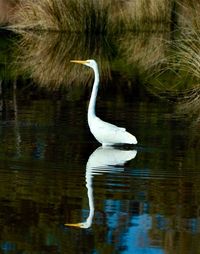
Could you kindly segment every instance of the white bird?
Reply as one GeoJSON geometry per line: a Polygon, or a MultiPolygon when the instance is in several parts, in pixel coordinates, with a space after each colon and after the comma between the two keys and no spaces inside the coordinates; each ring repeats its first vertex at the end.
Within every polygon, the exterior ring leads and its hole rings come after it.
{"type": "Polygon", "coordinates": [[[91,132],[97,140],[99,142],[104,146],[109,146],[123,144],[137,144],[137,140],[135,136],[126,131],[126,129],[114,125],[104,121],[97,117],[95,111],[97,92],[98,94],[99,80],[99,75],[98,66],[96,62],[97,61],[90,59],[92,60],[71,60],[71,62],[85,65],[92,68],[94,72],[95,77],[92,91],[88,109],[88,121],[89,127],[91,132]]]}
{"type": "Polygon", "coordinates": [[[93,177],[96,175],[101,175],[105,173],[119,173],[123,171],[124,169],[124,164],[129,161],[135,158],[137,154],[137,150],[125,150],[115,149],[112,147],[99,147],[91,154],[86,165],[86,172],[85,176],[89,207],[89,213],[87,218],[84,222],[78,223],[66,223],[65,226],[71,227],[86,228],[90,228],[92,225],[95,209],[94,205],[93,188],[93,177]]]}

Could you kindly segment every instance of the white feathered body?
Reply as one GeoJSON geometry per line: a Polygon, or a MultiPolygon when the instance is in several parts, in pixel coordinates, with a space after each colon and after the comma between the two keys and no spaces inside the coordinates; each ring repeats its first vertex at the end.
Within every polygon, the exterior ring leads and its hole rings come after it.
{"type": "Polygon", "coordinates": [[[96,116],[95,115],[92,119],[88,119],[88,121],[89,127],[91,132],[98,141],[104,146],[120,144],[136,144],[137,142],[136,138],[133,135],[126,131],[126,129],[124,128],[119,127],[109,123],[101,120],[101,119],[96,116]]]}
{"type": "Polygon", "coordinates": [[[80,63],[78,64],[83,64],[93,69],[94,73],[94,82],[90,99],[88,110],[88,121],[89,127],[91,132],[98,141],[104,146],[106,146],[118,144],[137,144],[137,140],[136,139],[133,135],[128,132],[127,132],[125,128],[118,127],[114,125],[101,120],[101,119],[96,116],[95,108],[96,104],[96,100],[98,91],[99,81],[99,75],[98,66],[95,60],[91,59],[89,60],[84,60],[86,61],[78,60],[73,60],[70,62],[80,63]]]}
{"type": "Polygon", "coordinates": [[[94,71],[95,77],[91,96],[88,109],[88,121],[89,127],[91,132],[98,141],[104,146],[114,145],[119,144],[137,144],[137,140],[136,139],[133,135],[128,132],[127,132],[125,128],[118,127],[114,125],[101,120],[101,119],[96,116],[95,110],[97,93],[98,93],[99,79],[99,75],[97,63],[93,60],[88,60],[89,64],[87,65],[90,66],[94,71]]]}

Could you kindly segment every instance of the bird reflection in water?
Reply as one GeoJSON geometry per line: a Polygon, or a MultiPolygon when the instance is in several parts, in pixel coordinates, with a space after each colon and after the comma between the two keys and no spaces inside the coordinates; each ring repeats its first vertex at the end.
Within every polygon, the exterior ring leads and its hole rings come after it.
{"type": "Polygon", "coordinates": [[[94,207],[93,186],[93,177],[96,175],[100,175],[104,173],[111,173],[122,172],[124,169],[124,164],[128,161],[134,159],[138,151],[134,150],[123,150],[112,147],[99,147],[91,154],[86,165],[86,172],[85,176],[86,180],[86,184],[89,206],[89,214],[85,222],[70,224],[65,224],[65,226],[68,226],[82,228],[87,228],[91,227],[95,209],[94,207]]]}

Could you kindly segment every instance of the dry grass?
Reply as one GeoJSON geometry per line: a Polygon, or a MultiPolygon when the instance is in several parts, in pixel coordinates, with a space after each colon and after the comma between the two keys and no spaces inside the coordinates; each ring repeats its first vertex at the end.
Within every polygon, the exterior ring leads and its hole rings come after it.
{"type": "Polygon", "coordinates": [[[195,87],[188,90],[184,92],[184,96],[181,100],[181,102],[178,107],[178,109],[179,113],[186,114],[186,113],[192,117],[195,115],[197,115],[197,117],[196,119],[199,124],[200,120],[200,84],[197,84],[195,87]]]}
{"type": "Polygon", "coordinates": [[[171,1],[169,0],[134,0],[136,1],[128,0],[130,1],[126,1],[122,12],[124,22],[129,30],[152,30],[153,27],[156,27],[156,25],[160,25],[164,24],[166,27],[166,24],[170,23],[171,15],[171,1]]]}
{"type": "Polygon", "coordinates": [[[184,115],[188,114],[187,115],[192,118],[191,124],[199,124],[200,118],[200,18],[199,14],[200,8],[200,3],[195,0],[188,1],[184,0],[179,3],[178,7],[179,13],[178,19],[179,29],[176,34],[176,40],[169,40],[170,49],[169,54],[168,63],[169,63],[166,67],[165,71],[169,77],[169,71],[171,71],[173,79],[171,80],[172,85],[168,84],[165,86],[161,86],[159,91],[157,90],[158,93],[162,93],[168,90],[171,94],[175,95],[176,99],[179,103],[177,108],[178,112],[184,115]]]}
{"type": "Polygon", "coordinates": [[[128,68],[133,67],[131,68],[136,68],[140,71],[140,75],[145,73],[147,79],[147,74],[152,75],[152,73],[161,69],[166,60],[166,46],[167,34],[163,33],[149,33],[131,34],[133,33],[123,36],[120,41],[120,53],[125,63],[127,63],[128,68]]]}
{"type": "Polygon", "coordinates": [[[163,25],[161,28],[162,30],[170,27],[169,26],[171,15],[171,0],[129,0],[125,1],[113,0],[84,0],[80,1],[76,0],[18,0],[20,2],[13,18],[13,23],[12,28],[17,30],[24,29],[44,30],[63,31],[105,34],[106,33],[115,33],[120,31],[140,29],[143,30],[152,30],[152,28],[157,29],[157,25],[163,25]]]}
{"type": "MultiPolygon", "coordinates": [[[[165,50],[161,51],[160,44],[155,41],[152,43],[150,48],[152,53],[152,57],[146,57],[147,64],[150,58],[154,63],[158,62],[157,67],[159,64],[160,60],[162,68],[157,68],[152,72],[155,77],[155,82],[153,82],[151,88],[159,95],[161,94],[178,98],[181,104],[184,104],[184,108],[187,109],[187,101],[188,103],[188,108],[191,108],[191,105],[196,106],[199,99],[200,86],[199,88],[200,80],[200,17],[199,19],[200,4],[196,0],[188,1],[186,0],[179,3],[178,9],[180,14],[178,17],[179,22],[182,26],[177,31],[175,35],[177,39],[166,38],[163,42],[165,50]],[[156,60],[156,56],[158,56],[159,51],[164,52],[156,60]],[[194,99],[196,95],[198,99],[194,99]]],[[[140,51],[145,55],[145,50],[141,48],[140,51]]],[[[137,56],[137,52],[133,54],[137,56]]],[[[138,45],[136,48],[140,48],[138,45]]],[[[145,57],[141,58],[145,60],[145,57]]]]}
{"type": "Polygon", "coordinates": [[[91,33],[105,33],[109,30],[112,23],[110,19],[111,7],[111,0],[108,1],[104,0],[97,1],[93,0],[81,0],[83,1],[72,0],[21,0],[19,5],[13,18],[14,22],[13,23],[12,28],[17,30],[24,29],[42,30],[63,31],[91,33]]]}
{"type": "Polygon", "coordinates": [[[200,34],[198,31],[192,30],[188,30],[184,29],[181,34],[180,38],[173,42],[172,47],[173,45],[174,54],[174,58],[175,58],[173,62],[175,66],[175,68],[179,68],[178,69],[188,73],[188,75],[192,78],[200,81],[200,34]]]}
{"type": "Polygon", "coordinates": [[[91,40],[91,38],[80,38],[79,36],[72,34],[71,35],[64,33],[46,33],[38,34],[29,32],[27,33],[23,33],[21,40],[16,51],[16,60],[18,67],[18,73],[25,74],[32,78],[38,85],[50,89],[57,89],[61,87],[70,86],[71,84],[76,85],[81,85],[90,84],[93,77],[92,71],[88,68],[70,63],[71,59],[82,59],[95,58],[99,63],[101,75],[101,80],[110,77],[109,56],[106,52],[107,42],[106,43],[102,37],[95,38],[95,40],[91,40]]]}
{"type": "Polygon", "coordinates": [[[191,1],[185,0],[181,0],[183,1],[179,1],[179,23],[180,27],[185,28],[189,30],[191,29],[197,31],[197,30],[200,31],[200,17],[199,13],[200,9],[200,2],[197,0],[189,0],[191,1]]]}
{"type": "MultiPolygon", "coordinates": [[[[179,20],[180,27],[176,39],[171,42],[172,52],[171,64],[174,69],[180,72],[186,73],[190,80],[192,80],[193,85],[190,84],[191,91],[194,91],[199,88],[200,78],[200,18],[199,14],[200,8],[200,3],[195,0],[189,1],[185,0],[181,2],[183,3],[179,3],[179,7],[180,11],[179,20]]],[[[197,94],[192,92],[191,94],[197,94]]]]}
{"type": "Polygon", "coordinates": [[[13,14],[14,9],[16,5],[17,3],[18,5],[18,0],[0,0],[0,24],[3,25],[8,24],[10,22],[10,18],[13,14]]]}
{"type": "MultiPolygon", "coordinates": [[[[113,33],[130,30],[169,30],[173,13],[173,0],[128,0],[124,1],[114,0],[80,0],[82,1],[74,0],[8,0],[10,4],[14,4],[18,3],[12,19],[12,28],[17,30],[24,29],[44,30],[63,31],[70,31],[93,33],[113,33]]],[[[189,21],[194,26],[199,27],[200,21],[199,11],[200,7],[199,1],[195,0],[182,0],[176,2],[178,19],[178,23],[181,27],[185,27],[189,21]]]]}
{"type": "Polygon", "coordinates": [[[173,63],[173,68],[179,71],[179,75],[182,73],[186,73],[185,78],[188,82],[182,89],[182,95],[179,100],[178,112],[182,114],[188,114],[188,116],[192,117],[196,116],[193,124],[199,123],[200,119],[200,31],[194,29],[190,27],[190,29],[183,29],[180,38],[173,43],[174,56],[173,63]]]}

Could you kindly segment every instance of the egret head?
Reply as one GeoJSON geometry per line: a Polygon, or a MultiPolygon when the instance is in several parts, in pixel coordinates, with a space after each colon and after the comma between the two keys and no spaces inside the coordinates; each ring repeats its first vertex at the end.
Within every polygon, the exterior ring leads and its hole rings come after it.
{"type": "Polygon", "coordinates": [[[95,67],[96,69],[97,65],[96,61],[92,59],[87,59],[89,60],[71,60],[70,62],[81,64],[85,65],[94,69],[95,67]]]}

